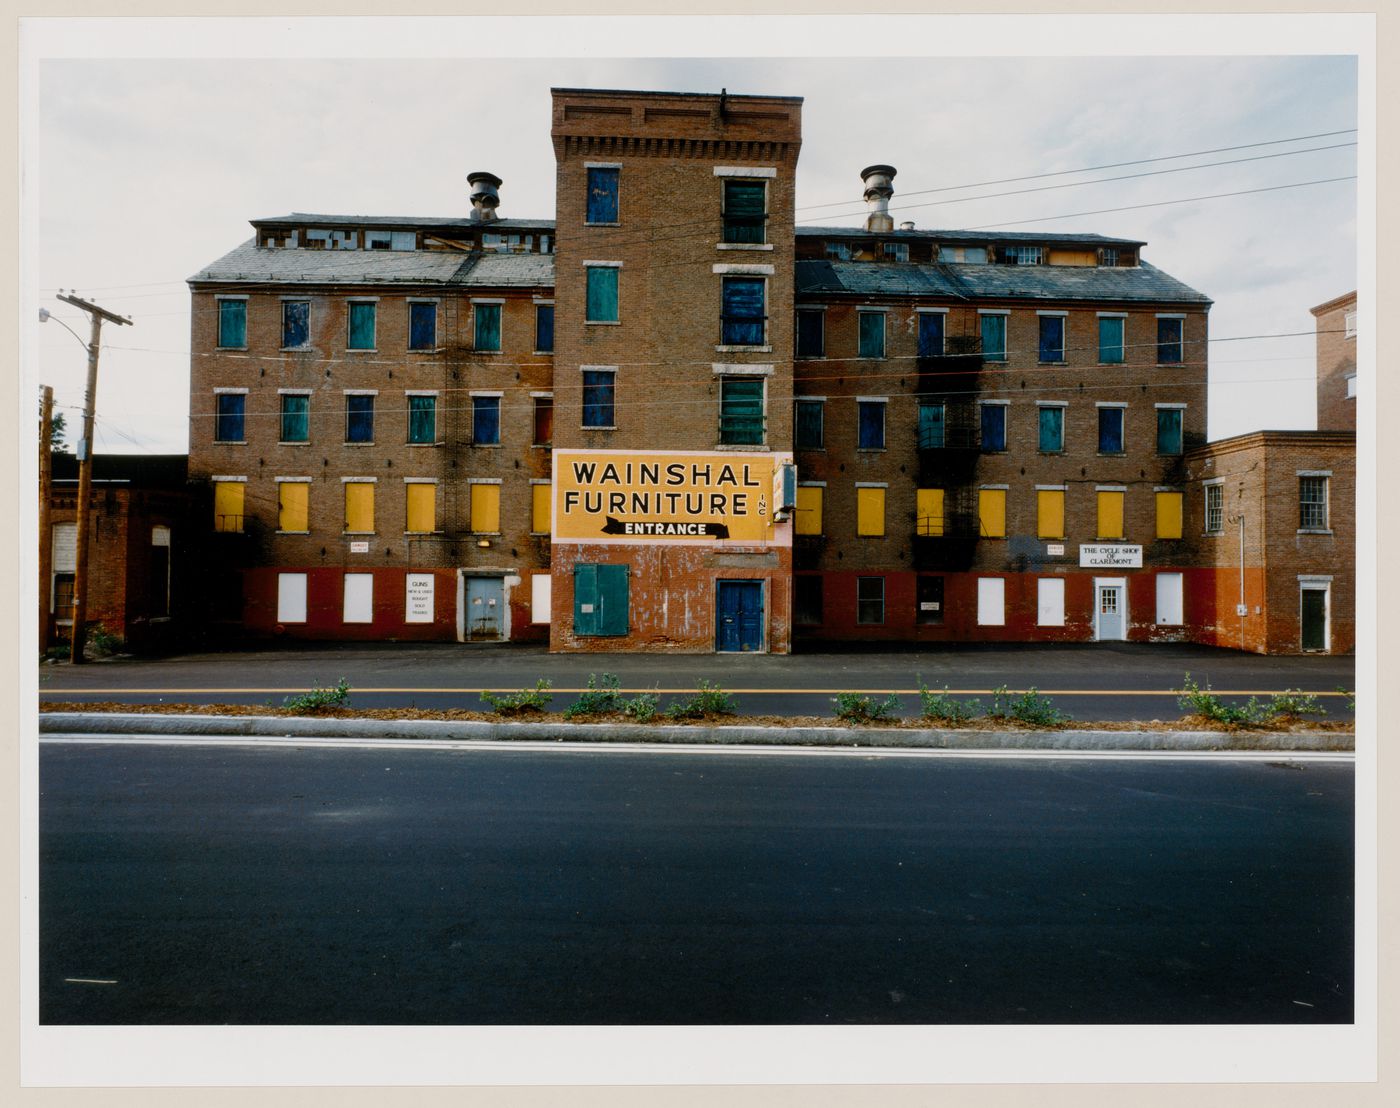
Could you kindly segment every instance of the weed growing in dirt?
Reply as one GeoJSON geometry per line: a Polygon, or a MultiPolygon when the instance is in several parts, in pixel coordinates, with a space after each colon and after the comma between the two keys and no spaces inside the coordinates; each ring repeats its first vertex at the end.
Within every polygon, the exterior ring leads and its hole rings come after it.
{"type": "Polygon", "coordinates": [[[1317,695],[1306,693],[1297,689],[1287,689],[1280,693],[1274,695],[1265,707],[1265,711],[1272,718],[1286,717],[1296,718],[1306,715],[1326,715],[1328,711],[1320,705],[1317,695]]]}
{"type": "Polygon", "coordinates": [[[1262,722],[1269,717],[1268,707],[1252,697],[1242,706],[1228,705],[1212,692],[1208,683],[1202,690],[1187,673],[1184,678],[1178,702],[1180,708],[1188,713],[1231,726],[1245,726],[1262,722]]]}
{"type": "Polygon", "coordinates": [[[346,679],[342,677],[334,689],[315,688],[307,693],[284,699],[283,706],[286,710],[299,714],[311,714],[333,708],[345,707],[349,700],[350,688],[346,679]]]}
{"type": "Polygon", "coordinates": [[[703,678],[699,683],[699,691],[688,699],[675,702],[666,710],[665,715],[672,719],[696,719],[716,715],[733,715],[737,713],[738,705],[734,697],[703,678]]]}
{"type": "Polygon", "coordinates": [[[1070,720],[1070,715],[1054,708],[1050,698],[1041,695],[1034,686],[1017,697],[1004,684],[993,691],[993,706],[987,713],[990,718],[1010,720],[1035,728],[1053,728],[1061,726],[1070,720]]]}
{"type": "Polygon", "coordinates": [[[849,692],[843,692],[832,698],[832,702],[836,707],[835,718],[848,723],[861,723],[890,720],[898,710],[899,706],[898,697],[892,693],[883,701],[876,702],[872,696],[849,692]]]}
{"type": "Polygon", "coordinates": [[[580,694],[579,699],[565,709],[563,715],[565,719],[572,719],[580,716],[610,713],[618,710],[621,697],[619,690],[619,678],[614,674],[604,672],[601,677],[590,673],[586,690],[580,694]]]}
{"type": "Polygon", "coordinates": [[[548,678],[539,678],[534,689],[525,689],[512,693],[500,695],[484,690],[480,695],[480,699],[491,707],[493,711],[502,716],[514,716],[537,712],[544,712],[554,697],[547,690],[552,687],[548,678]]]}
{"type": "Polygon", "coordinates": [[[965,701],[958,701],[951,696],[947,686],[940,692],[936,693],[930,690],[919,677],[919,691],[922,718],[927,721],[949,724],[960,724],[975,718],[983,712],[981,702],[977,700],[965,701]]]}

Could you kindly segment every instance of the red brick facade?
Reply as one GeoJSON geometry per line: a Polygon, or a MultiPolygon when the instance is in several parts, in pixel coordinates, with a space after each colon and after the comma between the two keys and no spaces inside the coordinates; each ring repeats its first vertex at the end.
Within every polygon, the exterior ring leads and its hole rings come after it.
{"type": "Polygon", "coordinates": [[[1316,322],[1317,412],[1317,429],[1322,430],[1356,430],[1356,377],[1357,295],[1354,291],[1311,309],[1316,322]]]}

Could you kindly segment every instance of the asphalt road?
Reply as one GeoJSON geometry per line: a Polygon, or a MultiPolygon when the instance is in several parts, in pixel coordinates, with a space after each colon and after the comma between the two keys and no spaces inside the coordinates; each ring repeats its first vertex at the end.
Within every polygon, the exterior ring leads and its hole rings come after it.
{"type": "Polygon", "coordinates": [[[43,1023],[298,1024],[1349,1023],[1352,1013],[1353,768],[1348,762],[1143,760],[572,752],[69,745],[41,744],[40,999],[43,1023]]]}
{"type": "Polygon", "coordinates": [[[488,647],[460,644],[304,644],[289,650],[192,654],[157,660],[118,659],[79,666],[57,664],[40,666],[39,698],[51,701],[194,702],[280,705],[285,697],[348,679],[355,707],[481,708],[479,690],[509,691],[532,686],[541,676],[553,681],[555,710],[567,706],[592,673],[614,672],[627,689],[694,690],[702,678],[735,693],[744,715],[832,715],[833,692],[899,692],[902,713],[918,713],[917,681],[988,701],[992,689],[1036,687],[1079,720],[1177,719],[1181,714],[1175,692],[1188,672],[1201,686],[1210,685],[1232,702],[1294,688],[1318,693],[1331,718],[1350,718],[1346,699],[1335,690],[1356,688],[1354,656],[1265,657],[1189,644],[1060,644],[1062,645],[978,644],[913,651],[814,653],[779,656],[729,655],[551,655],[539,647],[488,647]]]}

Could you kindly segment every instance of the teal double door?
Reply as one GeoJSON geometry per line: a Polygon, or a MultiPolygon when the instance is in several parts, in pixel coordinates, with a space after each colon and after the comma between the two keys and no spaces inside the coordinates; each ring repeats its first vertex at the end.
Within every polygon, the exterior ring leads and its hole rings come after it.
{"type": "Polygon", "coordinates": [[[762,580],[718,580],[716,584],[716,650],[720,652],[758,652],[764,649],[764,589],[762,580]]]}

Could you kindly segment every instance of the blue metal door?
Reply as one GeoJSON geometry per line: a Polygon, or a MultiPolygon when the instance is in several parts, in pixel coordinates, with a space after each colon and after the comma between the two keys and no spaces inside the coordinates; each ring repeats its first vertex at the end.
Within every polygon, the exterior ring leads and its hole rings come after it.
{"type": "Polygon", "coordinates": [[[501,577],[468,577],[467,582],[465,623],[465,636],[468,640],[481,641],[500,640],[503,631],[504,583],[501,577]]]}
{"type": "Polygon", "coordinates": [[[761,581],[717,581],[717,625],[716,650],[723,652],[752,652],[761,650],[763,643],[763,586],[761,581]]]}

